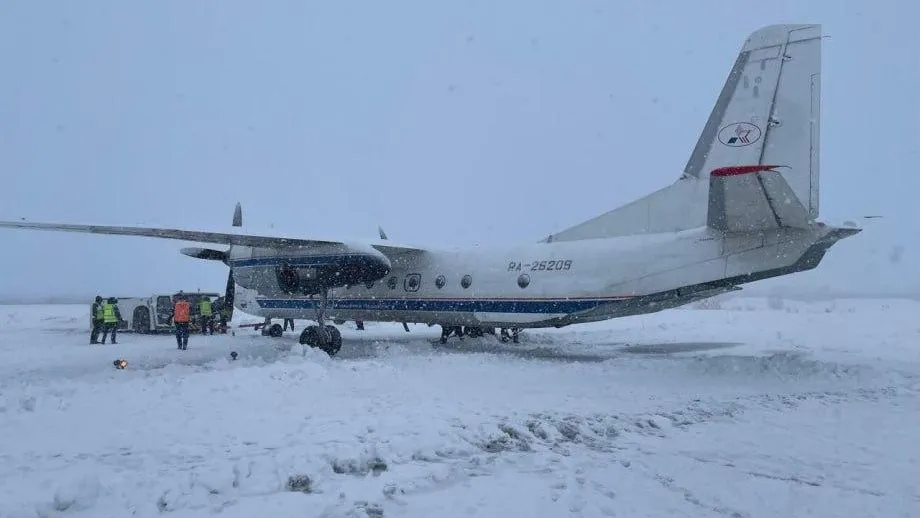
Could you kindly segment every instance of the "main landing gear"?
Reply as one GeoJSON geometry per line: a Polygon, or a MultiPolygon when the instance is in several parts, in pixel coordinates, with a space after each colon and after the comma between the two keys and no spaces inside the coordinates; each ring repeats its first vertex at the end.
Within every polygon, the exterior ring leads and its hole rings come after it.
{"type": "Polygon", "coordinates": [[[342,343],[342,337],[340,331],[334,326],[325,324],[325,313],[328,308],[328,291],[321,291],[321,299],[316,311],[317,315],[316,319],[318,324],[306,327],[301,333],[299,339],[299,344],[321,349],[330,356],[334,356],[341,349],[342,343]]]}
{"type": "MultiPolygon", "coordinates": [[[[495,334],[495,328],[488,327],[460,326],[442,325],[442,333],[440,339],[440,343],[444,344],[451,335],[456,334],[462,341],[465,335],[474,338],[482,337],[486,334],[495,334]]],[[[519,343],[520,328],[511,328],[509,333],[509,328],[500,328],[500,342],[506,342],[510,340],[514,343],[519,343]]]]}

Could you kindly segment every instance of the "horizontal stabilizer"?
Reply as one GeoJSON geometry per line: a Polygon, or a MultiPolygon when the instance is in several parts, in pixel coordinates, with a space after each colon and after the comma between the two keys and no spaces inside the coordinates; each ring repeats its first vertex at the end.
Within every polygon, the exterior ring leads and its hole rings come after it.
{"type": "Polygon", "coordinates": [[[726,232],[752,232],[783,227],[807,228],[809,224],[809,212],[803,205],[780,172],[775,170],[782,166],[772,165],[744,165],[718,168],[710,172],[710,187],[707,225],[712,228],[726,232]]]}

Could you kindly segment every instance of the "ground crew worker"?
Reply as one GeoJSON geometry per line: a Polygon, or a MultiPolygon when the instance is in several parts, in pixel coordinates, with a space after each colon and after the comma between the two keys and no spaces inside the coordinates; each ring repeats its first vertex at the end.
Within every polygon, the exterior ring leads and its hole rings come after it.
{"type": "Polygon", "coordinates": [[[102,297],[97,295],[91,309],[92,328],[90,344],[98,344],[99,335],[103,328],[103,301],[102,297]]]}
{"type": "Polygon", "coordinates": [[[216,328],[218,333],[225,333],[225,328],[223,316],[223,311],[224,301],[223,297],[219,296],[214,302],[212,308],[213,312],[216,317],[216,328]]]}
{"type": "Polygon", "coordinates": [[[292,331],[294,331],[294,319],[292,318],[284,318],[283,321],[283,331],[285,331],[288,329],[288,325],[290,325],[291,332],[292,331]]]}
{"type": "Polygon", "coordinates": [[[219,311],[221,327],[221,332],[226,334],[229,323],[232,316],[233,307],[232,303],[228,301],[223,297],[219,311]]]}
{"type": "Polygon", "coordinates": [[[208,334],[213,335],[214,331],[214,324],[212,304],[211,300],[207,297],[202,297],[198,302],[198,308],[200,325],[202,334],[208,334]]]}
{"type": "Polygon", "coordinates": [[[188,339],[189,335],[190,307],[189,303],[184,295],[179,295],[174,305],[172,318],[175,329],[175,333],[177,342],[177,348],[180,350],[187,350],[188,339]]]}
{"type": "Polygon", "coordinates": [[[114,297],[110,297],[107,301],[102,304],[103,328],[103,332],[101,344],[105,344],[108,333],[111,331],[111,344],[117,344],[116,337],[118,321],[121,321],[121,317],[119,309],[117,305],[117,299],[114,297]]]}

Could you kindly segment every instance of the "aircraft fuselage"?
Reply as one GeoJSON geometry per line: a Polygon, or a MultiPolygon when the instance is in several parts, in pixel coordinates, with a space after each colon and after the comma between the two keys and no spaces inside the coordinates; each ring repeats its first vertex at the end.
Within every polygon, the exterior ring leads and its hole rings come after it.
{"type": "Polygon", "coordinates": [[[301,267],[301,275],[315,265],[352,263],[381,267],[386,260],[390,272],[374,281],[359,282],[331,290],[328,317],[338,320],[363,320],[475,326],[480,325],[523,328],[552,327],[659,311],[735,289],[738,284],[814,268],[829,245],[847,235],[850,231],[816,224],[808,229],[778,229],[755,234],[726,235],[706,227],[680,232],[564,242],[530,244],[505,248],[465,248],[453,250],[429,250],[419,254],[407,254],[390,261],[371,247],[278,254],[275,250],[233,246],[229,257],[236,283],[253,292],[240,291],[236,306],[250,314],[275,318],[313,318],[320,299],[282,289],[281,266],[301,267]]]}

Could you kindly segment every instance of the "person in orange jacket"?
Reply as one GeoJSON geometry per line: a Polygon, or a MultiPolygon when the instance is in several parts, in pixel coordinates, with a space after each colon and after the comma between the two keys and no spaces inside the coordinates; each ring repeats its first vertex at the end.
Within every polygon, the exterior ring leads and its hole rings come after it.
{"type": "Polygon", "coordinates": [[[178,350],[187,350],[189,334],[189,328],[191,308],[186,296],[180,293],[178,296],[173,308],[173,321],[177,343],[178,350]]]}

